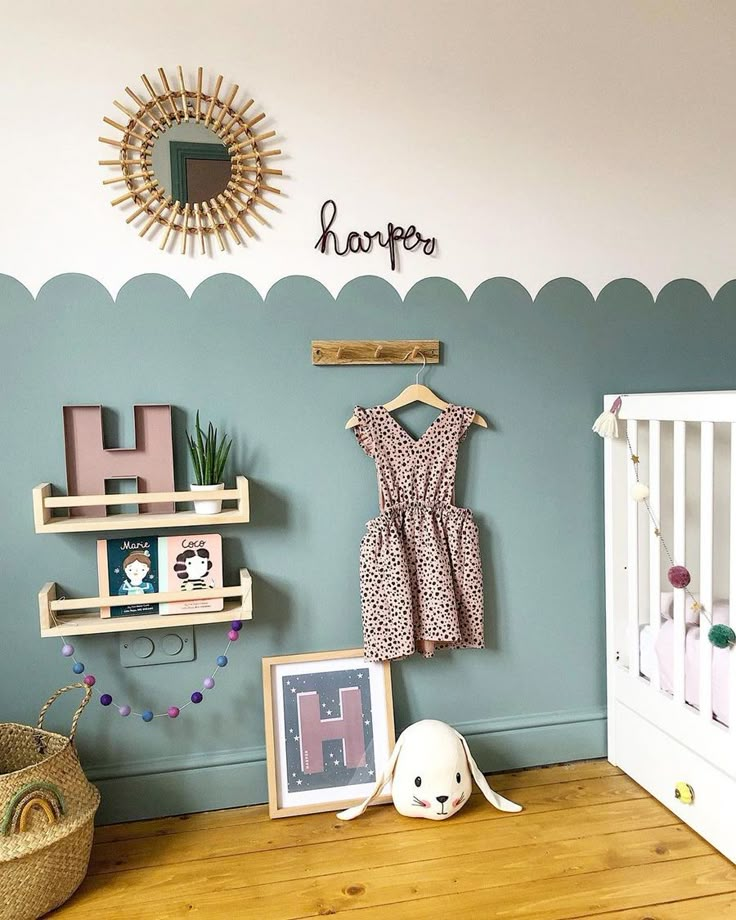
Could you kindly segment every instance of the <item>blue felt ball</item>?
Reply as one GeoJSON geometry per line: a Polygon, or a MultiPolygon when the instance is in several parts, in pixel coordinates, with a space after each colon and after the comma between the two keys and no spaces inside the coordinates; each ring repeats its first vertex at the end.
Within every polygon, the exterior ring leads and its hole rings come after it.
{"type": "Polygon", "coordinates": [[[141,716],[144,722],[150,722],[153,720],[154,716],[153,712],[149,710],[145,710],[141,716]]]}
{"type": "Polygon", "coordinates": [[[84,664],[81,662],[74,662],[72,669],[75,674],[82,674],[84,671],[84,664]]]}
{"type": "Polygon", "coordinates": [[[228,659],[225,655],[221,655],[216,658],[216,663],[218,667],[223,668],[228,665],[228,659]]]}

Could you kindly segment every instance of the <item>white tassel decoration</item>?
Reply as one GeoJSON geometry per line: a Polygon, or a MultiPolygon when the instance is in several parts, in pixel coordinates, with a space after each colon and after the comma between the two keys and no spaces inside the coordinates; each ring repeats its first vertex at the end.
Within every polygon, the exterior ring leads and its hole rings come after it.
{"type": "Polygon", "coordinates": [[[596,433],[603,438],[618,438],[618,421],[617,414],[621,407],[622,401],[620,395],[613,403],[610,408],[599,415],[592,427],[592,431],[596,433]]]}

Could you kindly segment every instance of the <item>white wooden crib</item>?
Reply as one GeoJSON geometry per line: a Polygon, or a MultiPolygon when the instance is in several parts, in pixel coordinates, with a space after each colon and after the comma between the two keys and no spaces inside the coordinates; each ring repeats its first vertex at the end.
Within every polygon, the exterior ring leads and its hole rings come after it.
{"type": "MultiPolygon", "coordinates": [[[[604,440],[606,609],[607,613],[608,758],[617,765],[728,857],[736,862],[736,648],[715,653],[706,636],[710,623],[703,621],[695,658],[699,666],[697,708],[686,701],[686,678],[692,680],[692,659],[686,676],[686,621],[698,618],[685,591],[672,589],[667,580],[668,560],[643,505],[632,499],[631,490],[637,479],[629,450],[639,457],[639,478],[651,488],[649,502],[676,564],[686,565],[692,576],[691,591],[709,613],[717,600],[727,601],[731,627],[736,628],[736,391],[625,395],[619,415],[619,438],[604,440]],[[659,648],[665,626],[673,642],[668,679],[672,691],[660,688],[661,669],[655,655],[644,664],[642,637],[659,648]],[[719,676],[726,667],[728,719],[718,721],[713,714],[713,654],[730,656],[719,660],[719,676]],[[663,591],[673,593],[672,622],[662,621],[663,591]],[[686,788],[677,783],[692,787],[692,802],[686,788]]],[[[618,393],[603,399],[608,409],[618,393]]],[[[695,644],[688,631],[691,656],[695,644]]],[[[694,687],[688,682],[688,699],[694,687]]]]}

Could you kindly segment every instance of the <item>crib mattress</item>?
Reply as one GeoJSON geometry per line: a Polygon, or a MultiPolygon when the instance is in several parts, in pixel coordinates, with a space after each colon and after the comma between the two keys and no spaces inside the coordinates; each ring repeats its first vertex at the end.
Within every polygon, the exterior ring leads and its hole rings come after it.
{"type": "MultiPolygon", "coordinates": [[[[648,623],[640,629],[640,672],[650,679],[657,663],[659,668],[660,689],[671,694],[674,689],[674,621],[663,617],[655,643],[651,627],[648,623]]],[[[712,701],[714,717],[725,725],[729,725],[728,696],[729,649],[720,649],[712,647],[712,701]]],[[[689,704],[699,709],[700,625],[689,623],[686,627],[685,681],[685,700],[689,704]]]]}

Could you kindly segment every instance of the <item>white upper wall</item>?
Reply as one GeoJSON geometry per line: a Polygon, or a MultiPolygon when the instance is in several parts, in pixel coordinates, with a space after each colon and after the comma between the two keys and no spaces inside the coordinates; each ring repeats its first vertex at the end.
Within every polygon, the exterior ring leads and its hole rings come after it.
{"type": "Polygon", "coordinates": [[[427,274],[450,277],[468,292],[495,274],[514,277],[533,292],[553,277],[572,275],[596,291],[616,276],[634,276],[655,291],[674,277],[693,277],[713,292],[736,273],[736,7],[728,0],[497,0],[370,0],[274,0],[266,4],[219,0],[200,3],[165,0],[132,8],[91,0],[13,3],[3,0],[0,45],[4,119],[13,142],[2,146],[3,222],[0,231],[0,271],[14,275],[35,291],[53,274],[74,271],[96,276],[114,292],[131,276],[149,271],[171,275],[189,290],[217,271],[242,274],[263,293],[281,276],[300,273],[319,278],[333,293],[357,274],[382,274],[403,292],[427,274]],[[101,122],[116,113],[111,100],[127,101],[124,86],[140,87],[139,75],[164,65],[171,75],[180,62],[191,77],[199,65],[236,83],[266,109],[285,155],[278,163],[284,170],[282,212],[245,251],[205,258],[160,252],[155,242],[139,239],[100,183],[106,173],[96,162],[113,151],[97,142],[98,135],[115,133],[101,122]],[[342,257],[315,252],[321,203],[330,196],[338,202],[337,227],[343,232],[412,223],[439,242],[436,257],[404,253],[400,271],[391,273],[386,251],[342,257]]]}

